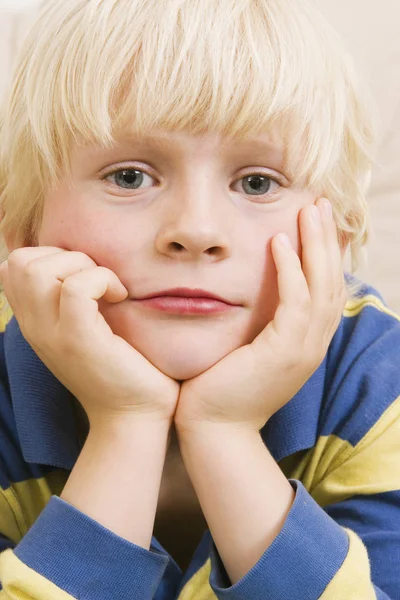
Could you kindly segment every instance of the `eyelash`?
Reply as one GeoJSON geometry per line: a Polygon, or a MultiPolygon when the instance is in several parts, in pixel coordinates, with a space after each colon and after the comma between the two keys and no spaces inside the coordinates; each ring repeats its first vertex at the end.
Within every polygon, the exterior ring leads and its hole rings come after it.
{"type": "MultiPolygon", "coordinates": [[[[262,198],[263,196],[270,195],[268,196],[275,195],[280,189],[280,188],[284,186],[282,181],[276,176],[275,177],[261,172],[252,172],[254,173],[249,173],[238,179],[234,183],[238,182],[247,178],[255,176],[259,176],[263,178],[274,182],[279,185],[279,190],[278,189],[271,192],[267,192],[264,194],[248,194],[244,192],[245,194],[254,198],[262,198]]],[[[109,172],[104,174],[102,178],[103,182],[108,180],[106,179],[113,175],[116,175],[123,172],[135,171],[143,174],[155,180],[155,178],[151,175],[142,169],[133,167],[126,168],[120,168],[109,172]]],[[[121,190],[133,191],[137,191],[142,188],[131,188],[133,189],[123,187],[108,181],[110,183],[114,186],[121,190]]]]}

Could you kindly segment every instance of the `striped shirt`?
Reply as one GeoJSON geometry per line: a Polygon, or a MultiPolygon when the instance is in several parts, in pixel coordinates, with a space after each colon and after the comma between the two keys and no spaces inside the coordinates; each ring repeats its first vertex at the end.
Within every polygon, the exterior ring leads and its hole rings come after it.
{"type": "Polygon", "coordinates": [[[5,314],[0,335],[0,583],[0,599],[45,600],[225,600],[400,600],[400,320],[374,288],[365,284],[355,299],[349,300],[324,361],[303,387],[261,430],[262,438],[295,491],[295,499],[281,531],[252,570],[232,586],[209,531],[205,532],[185,573],[154,536],[149,551],[118,536],[59,497],[84,443],[85,433],[77,428],[77,402],[37,357],[23,337],[15,318],[5,314]]]}

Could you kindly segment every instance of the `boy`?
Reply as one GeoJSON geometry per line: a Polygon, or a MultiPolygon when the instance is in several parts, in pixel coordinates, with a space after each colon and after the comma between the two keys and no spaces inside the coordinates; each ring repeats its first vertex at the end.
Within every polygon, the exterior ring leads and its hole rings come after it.
{"type": "Polygon", "coordinates": [[[350,67],[329,27],[305,4],[282,0],[182,0],[50,0],[22,52],[2,124],[0,171],[2,230],[8,253],[0,274],[14,318],[5,312],[1,370],[1,534],[0,576],[3,598],[92,599],[336,599],[400,598],[400,483],[396,452],[399,448],[399,322],[374,290],[343,274],[342,258],[349,243],[355,263],[369,232],[364,188],[369,171],[370,126],[350,67]]]}

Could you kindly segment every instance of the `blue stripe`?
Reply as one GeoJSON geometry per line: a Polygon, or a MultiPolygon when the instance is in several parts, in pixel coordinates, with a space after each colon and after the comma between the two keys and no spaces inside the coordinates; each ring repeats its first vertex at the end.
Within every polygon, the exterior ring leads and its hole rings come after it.
{"type": "Polygon", "coordinates": [[[324,510],[338,523],[352,530],[358,534],[367,549],[371,565],[371,580],[389,595],[390,600],[400,600],[399,574],[400,566],[400,490],[365,496],[358,495],[333,505],[326,506],[324,510]]]}
{"type": "Polygon", "coordinates": [[[376,600],[398,600],[400,599],[400,595],[394,596],[389,596],[384,592],[376,586],[374,584],[374,589],[376,596],[376,600]]]}
{"type": "Polygon", "coordinates": [[[296,492],[295,501],[285,521],[283,528],[256,565],[239,581],[233,586],[226,588],[226,574],[214,544],[212,550],[212,571],[210,579],[212,588],[219,599],[240,600],[247,598],[254,600],[287,600],[294,597],[298,600],[318,600],[345,560],[349,549],[349,539],[347,534],[314,500],[308,493],[302,483],[297,480],[289,479],[296,492]]]}
{"type": "Polygon", "coordinates": [[[125,600],[129,599],[152,600],[161,581],[168,562],[168,557],[155,551],[150,551],[131,543],[115,534],[58,497],[53,496],[31,528],[14,550],[17,557],[24,563],[73,597],[88,600],[97,600],[109,598],[113,600],[125,600]]]}
{"type": "Polygon", "coordinates": [[[357,317],[345,318],[332,341],[328,353],[324,400],[319,417],[323,425],[319,434],[325,436],[333,434],[355,446],[368,432],[392,403],[400,394],[400,322],[393,317],[367,305],[357,317]]]}

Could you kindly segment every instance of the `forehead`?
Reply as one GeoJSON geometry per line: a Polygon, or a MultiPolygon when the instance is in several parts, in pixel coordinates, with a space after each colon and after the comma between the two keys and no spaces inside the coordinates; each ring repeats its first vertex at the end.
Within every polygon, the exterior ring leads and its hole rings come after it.
{"type": "Polygon", "coordinates": [[[183,161],[192,156],[211,156],[231,160],[248,158],[253,160],[272,161],[278,165],[284,165],[286,158],[286,147],[280,130],[276,128],[268,132],[245,136],[228,136],[213,132],[207,132],[199,134],[193,134],[188,131],[171,131],[153,130],[146,134],[137,135],[124,131],[119,132],[114,135],[114,143],[110,145],[90,144],[74,148],[73,154],[75,164],[84,159],[97,161],[103,158],[115,160],[120,156],[131,153],[139,153],[164,156],[174,156],[183,161]]]}

